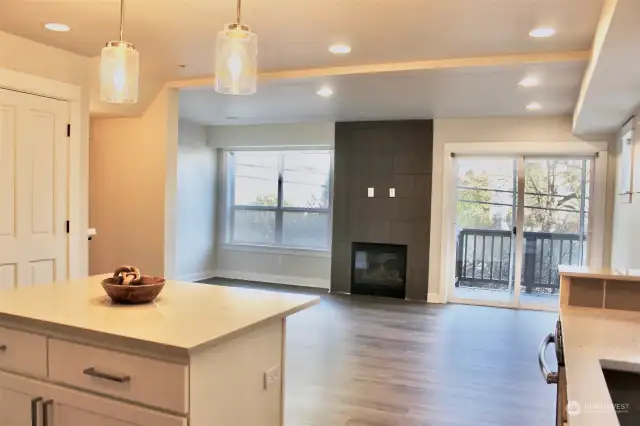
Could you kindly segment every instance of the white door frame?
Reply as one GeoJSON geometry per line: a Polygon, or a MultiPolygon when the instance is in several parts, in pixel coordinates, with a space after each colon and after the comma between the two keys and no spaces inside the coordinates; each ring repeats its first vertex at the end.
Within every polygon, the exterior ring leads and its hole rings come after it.
{"type": "Polygon", "coordinates": [[[52,98],[68,102],[69,106],[69,122],[71,129],[69,148],[68,218],[70,225],[68,244],[68,271],[69,279],[81,277],[87,274],[87,258],[86,254],[88,249],[86,227],[86,216],[86,212],[83,208],[83,203],[86,203],[86,194],[83,194],[83,179],[87,178],[83,175],[82,112],[81,101],[82,89],[78,86],[3,68],[0,68],[0,88],[40,96],[52,98]]]}
{"type": "MultiPolygon", "coordinates": [[[[603,267],[604,246],[607,169],[608,165],[608,142],[569,142],[545,143],[541,142],[511,143],[502,142],[490,143],[473,143],[448,143],[444,145],[442,191],[443,196],[441,230],[442,228],[442,254],[440,268],[439,286],[438,291],[445,303],[451,300],[452,296],[448,294],[451,282],[455,279],[455,235],[456,197],[454,173],[454,162],[452,154],[467,155],[475,155],[489,157],[540,156],[595,155],[595,175],[593,179],[593,184],[590,217],[590,237],[588,243],[589,265],[595,267],[603,267]]],[[[483,304],[502,307],[514,307],[511,303],[483,301],[483,304]]],[[[518,249],[516,244],[516,255],[522,255],[523,248],[518,249]]]]}

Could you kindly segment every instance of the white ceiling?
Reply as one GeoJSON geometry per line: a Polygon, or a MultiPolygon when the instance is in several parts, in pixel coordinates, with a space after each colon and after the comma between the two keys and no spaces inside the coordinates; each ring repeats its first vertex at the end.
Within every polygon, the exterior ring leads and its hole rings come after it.
{"type": "MultiPolygon", "coordinates": [[[[580,50],[589,49],[604,0],[268,0],[243,0],[243,19],[259,36],[259,61],[261,71],[422,60],[440,58],[453,58],[517,53],[580,50]],[[528,38],[529,29],[541,25],[548,25],[559,29],[556,37],[544,40],[528,38]],[[346,57],[335,57],[327,52],[327,46],[334,42],[347,42],[353,46],[353,53],[346,57]]],[[[213,67],[213,49],[215,36],[225,23],[235,20],[235,0],[126,0],[125,39],[135,44],[140,51],[143,65],[152,63],[154,67],[163,67],[172,74],[172,78],[210,75],[213,67]],[[187,69],[177,68],[176,64],[187,64],[187,69]]],[[[119,21],[119,0],[0,0],[0,30],[11,33],[88,56],[96,56],[107,41],[117,38],[119,21]],[[70,25],[72,29],[70,33],[56,33],[44,30],[43,23],[60,22],[70,25]]]]}
{"type": "Polygon", "coordinates": [[[595,132],[618,131],[625,122],[633,115],[639,112],[640,104],[640,0],[617,0],[610,22],[603,35],[603,42],[598,56],[593,58],[592,72],[581,103],[574,120],[574,131],[580,134],[587,134],[595,132]]]}
{"type": "Polygon", "coordinates": [[[258,93],[250,96],[236,97],[221,95],[207,87],[180,91],[180,113],[182,117],[205,125],[277,123],[312,121],[335,121],[467,117],[571,114],[575,105],[582,75],[586,66],[585,62],[564,63],[457,69],[324,77],[289,80],[277,80],[260,84],[258,93]],[[536,75],[545,83],[536,88],[522,88],[517,83],[526,75],[536,75]],[[335,94],[330,98],[322,98],[315,92],[324,85],[332,87],[335,94]],[[528,112],[525,107],[531,101],[541,102],[543,109],[537,112],[528,112]]]}
{"type": "MultiPolygon", "coordinates": [[[[301,79],[280,73],[278,79],[260,83],[259,93],[248,98],[223,98],[204,88],[187,90],[181,98],[182,115],[206,124],[233,124],[314,120],[343,120],[550,114],[570,114],[578,101],[573,127],[580,134],[615,130],[637,109],[640,96],[640,26],[640,0],[243,0],[243,20],[259,35],[259,64],[261,72],[314,69],[301,79]],[[473,61],[449,69],[379,73],[379,64],[555,52],[590,51],[605,4],[616,10],[609,25],[604,27],[602,48],[594,58],[579,103],[578,89],[586,63],[574,60],[543,60],[534,67],[518,60],[509,65],[480,67],[473,61]],[[529,73],[540,73],[543,85],[533,89],[518,88],[516,82],[529,73]],[[559,32],[550,39],[531,39],[528,30],[540,26],[552,26],[559,32]],[[327,47],[334,42],[346,42],[354,48],[350,55],[338,57],[327,52],[327,47]],[[351,75],[327,77],[330,68],[369,65],[373,71],[361,67],[351,75]],[[330,100],[314,95],[321,84],[331,84],[336,93],[330,100]],[[535,100],[544,105],[541,111],[531,113],[523,108],[528,102],[535,100]]],[[[141,114],[164,82],[212,76],[215,34],[228,22],[234,21],[235,0],[126,0],[125,39],[134,43],[141,52],[142,86],[148,92],[143,105],[130,114],[141,114]]],[[[0,0],[0,30],[90,57],[97,57],[104,43],[118,36],[119,0],[0,0]],[[53,33],[42,28],[46,22],[61,22],[72,26],[69,33],[53,33]]]]}

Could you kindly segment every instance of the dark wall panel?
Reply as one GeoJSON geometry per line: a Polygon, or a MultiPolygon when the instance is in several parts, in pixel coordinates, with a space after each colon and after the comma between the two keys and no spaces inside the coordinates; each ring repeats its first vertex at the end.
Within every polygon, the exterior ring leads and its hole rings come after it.
{"type": "Polygon", "coordinates": [[[402,244],[408,245],[407,283],[406,298],[414,300],[426,300],[428,289],[429,241],[433,138],[433,120],[412,120],[407,121],[357,122],[336,123],[335,159],[334,166],[334,205],[331,284],[332,291],[350,292],[351,266],[351,242],[402,244]],[[375,187],[375,198],[367,198],[368,187],[375,187]],[[389,198],[389,188],[396,188],[396,198],[389,198]]]}

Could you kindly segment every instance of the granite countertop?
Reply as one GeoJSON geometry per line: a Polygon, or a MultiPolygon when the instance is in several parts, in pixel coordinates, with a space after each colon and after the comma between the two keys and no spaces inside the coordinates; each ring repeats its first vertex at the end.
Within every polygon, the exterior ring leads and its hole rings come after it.
{"type": "Polygon", "coordinates": [[[602,371],[602,367],[620,370],[640,372],[640,313],[634,312],[562,306],[560,312],[562,325],[567,381],[568,404],[574,401],[574,407],[579,407],[580,414],[569,415],[569,426],[620,426],[602,371]]]}
{"type": "Polygon", "coordinates": [[[640,269],[618,269],[600,268],[585,266],[561,265],[559,267],[559,272],[561,276],[574,277],[592,278],[609,280],[636,281],[640,282],[640,269]]]}
{"type": "Polygon", "coordinates": [[[317,297],[202,284],[168,281],[159,297],[152,303],[141,305],[113,305],[104,292],[100,283],[108,274],[64,282],[0,291],[0,325],[26,325],[32,329],[54,330],[59,333],[80,333],[101,339],[106,338],[112,341],[137,341],[151,347],[172,349],[182,353],[188,353],[202,347],[212,345],[250,330],[269,320],[283,318],[317,304],[321,300],[317,297]]]}

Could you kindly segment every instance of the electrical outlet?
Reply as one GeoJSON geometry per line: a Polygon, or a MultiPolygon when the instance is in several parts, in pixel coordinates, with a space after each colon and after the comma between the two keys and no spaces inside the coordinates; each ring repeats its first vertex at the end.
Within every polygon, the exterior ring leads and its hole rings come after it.
{"type": "Polygon", "coordinates": [[[264,372],[264,388],[265,390],[275,384],[279,383],[281,378],[281,372],[280,365],[277,365],[264,372]]]}

